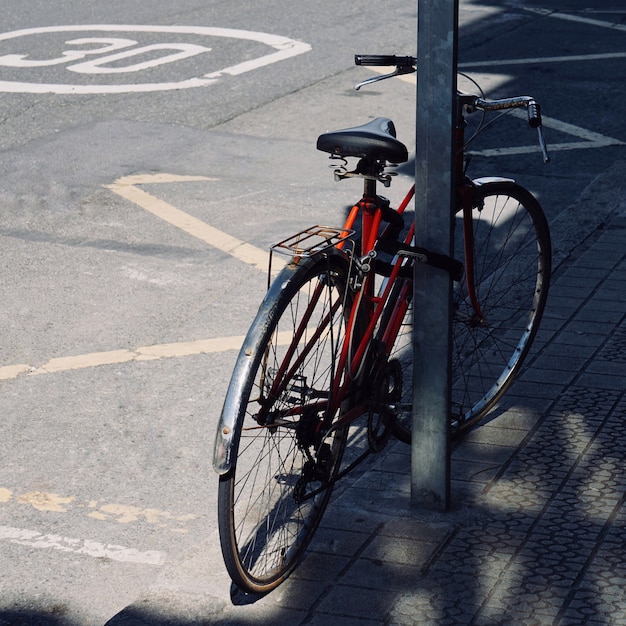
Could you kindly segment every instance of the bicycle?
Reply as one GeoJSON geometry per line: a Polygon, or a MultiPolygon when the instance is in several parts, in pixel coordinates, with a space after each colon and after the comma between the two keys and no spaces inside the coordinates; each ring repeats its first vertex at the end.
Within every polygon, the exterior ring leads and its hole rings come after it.
{"type": "MultiPolygon", "coordinates": [[[[219,475],[218,512],[221,549],[229,575],[239,589],[263,595],[279,585],[296,567],[319,524],[336,483],[372,453],[382,449],[392,433],[405,442],[410,442],[413,264],[426,263],[449,273],[454,282],[453,368],[451,431],[459,434],[477,423],[492,409],[515,378],[535,336],[547,298],[551,254],[548,224],[539,204],[532,194],[508,178],[469,179],[465,173],[465,115],[480,109],[484,112],[525,107],[531,127],[537,128],[545,161],[548,157],[542,132],[539,104],[529,96],[488,101],[482,96],[459,93],[456,138],[457,217],[462,223],[462,234],[454,248],[464,262],[415,245],[414,225],[405,226],[403,216],[414,195],[414,185],[396,210],[377,191],[378,182],[389,187],[393,174],[386,169],[409,160],[406,146],[397,139],[393,121],[381,117],[360,126],[324,134],[318,138],[317,147],[340,161],[334,169],[335,179],[362,178],[365,191],[340,228],[314,226],[276,244],[270,252],[288,254],[291,260],[268,287],[268,291],[247,334],[236,363],[216,433],[214,466],[219,475]],[[347,169],[348,158],[357,158],[355,170],[347,169]]],[[[396,66],[392,73],[367,79],[357,86],[416,71],[416,58],[390,55],[356,55],[357,65],[396,66]]]]}

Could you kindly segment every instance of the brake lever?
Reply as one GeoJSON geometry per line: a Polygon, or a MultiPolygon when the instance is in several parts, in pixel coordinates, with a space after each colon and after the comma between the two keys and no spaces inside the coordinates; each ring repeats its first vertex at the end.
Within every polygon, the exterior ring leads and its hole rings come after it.
{"type": "Polygon", "coordinates": [[[543,132],[542,126],[538,126],[537,128],[539,140],[539,144],[542,152],[544,162],[547,163],[550,161],[550,157],[548,153],[545,138],[543,132]]]}
{"type": "Polygon", "coordinates": [[[354,88],[357,92],[363,86],[397,76],[413,73],[416,71],[414,67],[397,67],[394,71],[388,74],[374,76],[367,79],[356,84],[354,88]]]}
{"type": "Polygon", "coordinates": [[[544,162],[546,163],[550,161],[542,128],[542,117],[539,105],[533,98],[527,97],[527,108],[528,122],[531,127],[537,129],[538,133],[539,144],[542,152],[544,162]]]}

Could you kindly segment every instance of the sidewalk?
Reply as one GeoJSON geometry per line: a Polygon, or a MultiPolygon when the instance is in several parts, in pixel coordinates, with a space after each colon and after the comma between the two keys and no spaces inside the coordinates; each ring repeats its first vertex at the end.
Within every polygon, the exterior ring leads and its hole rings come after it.
{"type": "MultiPolygon", "coordinates": [[[[306,558],[288,581],[261,600],[230,593],[230,587],[214,537],[180,566],[164,573],[149,594],[111,620],[108,625],[273,624],[287,625],[466,624],[626,624],[626,338],[626,196],[623,181],[619,187],[593,189],[553,228],[557,265],[542,326],[527,366],[489,422],[455,444],[452,456],[452,509],[447,513],[430,513],[410,508],[410,447],[392,442],[360,478],[333,498],[306,558]],[[588,238],[574,248],[577,219],[597,220],[588,238]],[[607,203],[600,212],[597,202],[607,203]]],[[[615,168],[625,174],[624,162],[615,168]]]]}

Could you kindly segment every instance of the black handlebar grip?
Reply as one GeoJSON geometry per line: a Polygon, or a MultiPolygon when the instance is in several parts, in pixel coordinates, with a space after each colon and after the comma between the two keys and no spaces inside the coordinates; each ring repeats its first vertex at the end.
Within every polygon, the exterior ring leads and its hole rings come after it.
{"type": "Polygon", "coordinates": [[[528,122],[531,128],[538,128],[542,126],[542,121],[539,104],[533,100],[528,103],[528,122]]]}
{"type": "Polygon", "coordinates": [[[355,65],[372,66],[385,66],[408,67],[413,67],[416,63],[415,57],[408,56],[386,55],[373,55],[355,54],[355,65]]]}
{"type": "Polygon", "coordinates": [[[356,54],[355,57],[355,65],[376,66],[392,66],[396,65],[396,55],[370,55],[356,54]]]}

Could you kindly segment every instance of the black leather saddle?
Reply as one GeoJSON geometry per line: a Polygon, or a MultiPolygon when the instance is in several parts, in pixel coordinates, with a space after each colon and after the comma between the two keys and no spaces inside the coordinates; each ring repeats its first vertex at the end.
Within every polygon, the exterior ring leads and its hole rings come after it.
{"type": "Polygon", "coordinates": [[[391,163],[399,164],[408,161],[408,152],[406,146],[396,138],[396,131],[393,123],[389,118],[379,117],[372,121],[356,127],[324,133],[317,138],[317,149],[335,155],[343,157],[357,157],[372,160],[385,160],[391,163]]]}

